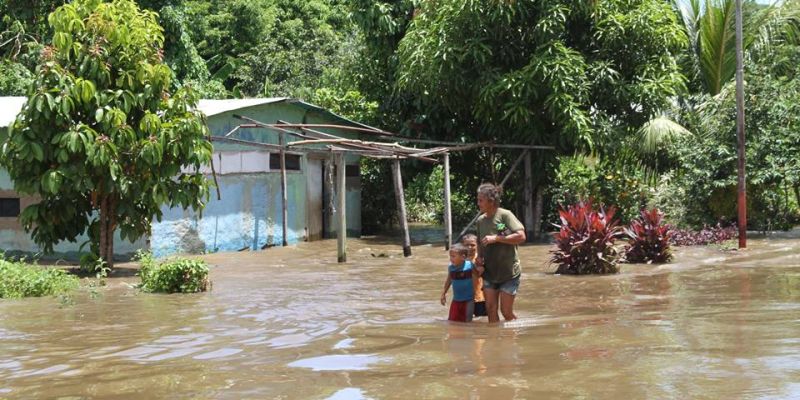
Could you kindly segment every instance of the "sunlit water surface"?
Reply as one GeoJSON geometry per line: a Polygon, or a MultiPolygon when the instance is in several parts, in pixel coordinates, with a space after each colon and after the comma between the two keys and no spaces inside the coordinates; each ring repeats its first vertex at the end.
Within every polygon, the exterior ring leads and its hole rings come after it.
{"type": "Polygon", "coordinates": [[[412,258],[404,259],[396,245],[376,240],[349,241],[348,264],[336,264],[335,240],[252,253],[218,254],[203,257],[212,264],[213,291],[195,295],[144,295],[129,286],[136,278],[114,278],[94,297],[85,288],[67,304],[55,298],[0,301],[0,398],[19,399],[273,399],[531,399],[554,398],[628,399],[777,399],[800,398],[800,240],[792,239],[754,240],[746,252],[725,252],[711,248],[678,249],[675,263],[663,266],[625,265],[619,275],[583,277],[554,276],[547,264],[549,245],[521,247],[524,272],[516,309],[520,320],[489,327],[484,317],[471,324],[446,323],[447,308],[438,303],[448,258],[440,246],[416,246],[412,258]]]}

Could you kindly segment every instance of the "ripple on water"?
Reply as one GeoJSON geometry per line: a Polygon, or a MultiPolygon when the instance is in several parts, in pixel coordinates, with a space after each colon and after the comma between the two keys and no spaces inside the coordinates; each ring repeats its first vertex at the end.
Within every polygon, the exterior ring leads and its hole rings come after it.
{"type": "Polygon", "coordinates": [[[201,360],[214,359],[221,358],[237,354],[243,351],[242,349],[232,348],[225,348],[217,350],[198,355],[193,357],[194,359],[201,360]]]}
{"type": "Polygon", "coordinates": [[[288,366],[298,368],[306,368],[315,371],[354,371],[367,370],[371,364],[374,364],[385,360],[373,354],[353,354],[351,355],[330,355],[310,358],[298,360],[288,364],[288,366]]]}
{"type": "Polygon", "coordinates": [[[338,391],[325,400],[367,400],[371,398],[365,396],[363,390],[356,388],[346,388],[338,391]]]}

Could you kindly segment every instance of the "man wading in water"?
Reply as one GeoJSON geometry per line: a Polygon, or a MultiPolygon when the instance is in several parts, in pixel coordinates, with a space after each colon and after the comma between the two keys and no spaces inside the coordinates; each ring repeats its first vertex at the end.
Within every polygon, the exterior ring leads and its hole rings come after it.
{"type": "Polygon", "coordinates": [[[484,283],[484,292],[488,317],[488,322],[499,322],[498,305],[505,320],[512,320],[516,319],[513,309],[513,304],[520,282],[521,271],[517,248],[519,244],[524,243],[526,239],[525,229],[522,223],[508,210],[499,207],[502,191],[499,187],[492,184],[483,184],[478,187],[477,201],[481,214],[477,221],[477,233],[480,244],[477,263],[485,268],[483,275],[484,283]]]}

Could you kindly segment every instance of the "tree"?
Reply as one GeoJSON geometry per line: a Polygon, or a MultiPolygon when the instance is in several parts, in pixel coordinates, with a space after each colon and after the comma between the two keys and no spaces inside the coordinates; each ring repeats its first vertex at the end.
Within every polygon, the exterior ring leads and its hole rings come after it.
{"type": "Polygon", "coordinates": [[[484,134],[515,142],[554,145],[563,151],[602,146],[614,131],[627,131],[638,128],[677,94],[684,81],[673,56],[685,46],[686,38],[670,5],[660,0],[612,1],[595,2],[552,0],[538,2],[448,1],[423,3],[400,45],[401,68],[400,85],[412,89],[430,103],[439,104],[465,121],[474,120],[484,134]]]}
{"type": "MultiPolygon", "coordinates": [[[[686,75],[690,78],[690,90],[695,93],[704,92],[713,96],[718,94],[726,83],[733,79],[736,68],[735,45],[735,0],[674,0],[675,7],[683,21],[683,25],[689,40],[688,53],[683,62],[686,75]]],[[[760,5],[751,0],[744,3],[743,16],[745,20],[743,42],[744,51],[750,54],[752,50],[763,51],[788,39],[796,42],[800,23],[800,1],[791,0],[771,5],[760,5]]]]}
{"type": "Polygon", "coordinates": [[[202,209],[208,197],[208,181],[199,171],[200,166],[209,162],[212,149],[202,115],[196,110],[197,96],[187,87],[170,94],[172,72],[162,61],[163,36],[154,12],[140,10],[132,0],[117,0],[107,3],[97,0],[77,0],[59,8],[49,16],[49,22],[54,32],[52,44],[43,51],[33,87],[27,93],[28,99],[1,148],[2,165],[8,170],[18,192],[39,196],[39,201],[24,210],[19,217],[23,226],[46,252],[52,252],[54,244],[64,240],[75,241],[79,235],[88,233],[97,254],[109,267],[113,266],[114,233],[118,228],[122,238],[132,241],[149,232],[151,219],[162,217],[161,206],[202,209]]]}

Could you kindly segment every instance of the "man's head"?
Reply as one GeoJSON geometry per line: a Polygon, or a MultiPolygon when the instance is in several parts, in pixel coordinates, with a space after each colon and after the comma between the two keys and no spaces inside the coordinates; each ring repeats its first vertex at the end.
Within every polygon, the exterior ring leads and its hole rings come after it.
{"type": "Polygon", "coordinates": [[[496,185],[489,183],[484,183],[479,186],[477,192],[477,197],[478,207],[481,212],[484,213],[494,210],[499,207],[502,195],[502,188],[496,185]]]}

